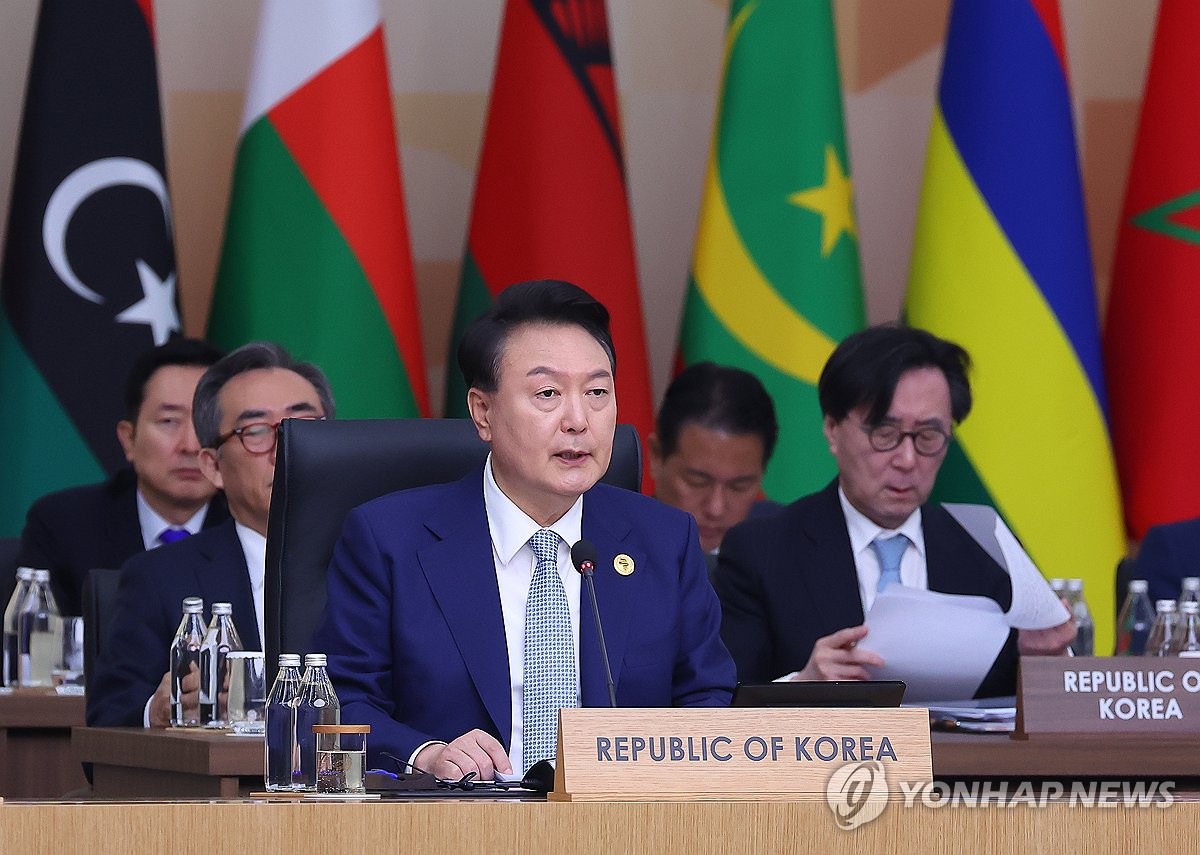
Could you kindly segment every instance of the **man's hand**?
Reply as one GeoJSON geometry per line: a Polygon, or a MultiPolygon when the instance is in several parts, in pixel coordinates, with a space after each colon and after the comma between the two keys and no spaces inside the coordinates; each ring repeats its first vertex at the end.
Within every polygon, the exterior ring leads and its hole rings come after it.
{"type": "Polygon", "coordinates": [[[1052,627],[1038,630],[1024,629],[1018,630],[1018,649],[1021,656],[1049,656],[1064,655],[1077,634],[1077,628],[1073,617],[1069,617],[1065,622],[1052,627]]]}
{"type": "Polygon", "coordinates": [[[416,766],[440,778],[458,779],[470,772],[476,772],[475,780],[494,780],[496,771],[506,774],[512,774],[512,765],[501,743],[488,733],[476,728],[444,745],[430,745],[419,752],[414,762],[416,766]]]}
{"type": "Polygon", "coordinates": [[[878,654],[857,648],[858,642],[868,634],[866,624],[844,629],[819,639],[815,643],[807,665],[797,676],[796,680],[868,680],[871,676],[865,666],[882,666],[885,662],[878,654]]]}
{"type": "MultiPolygon", "coordinates": [[[[150,727],[164,728],[169,727],[171,722],[171,675],[168,671],[163,677],[151,700],[149,712],[150,727]]],[[[189,673],[182,680],[182,697],[185,719],[199,720],[199,670],[193,662],[189,673]]]]}

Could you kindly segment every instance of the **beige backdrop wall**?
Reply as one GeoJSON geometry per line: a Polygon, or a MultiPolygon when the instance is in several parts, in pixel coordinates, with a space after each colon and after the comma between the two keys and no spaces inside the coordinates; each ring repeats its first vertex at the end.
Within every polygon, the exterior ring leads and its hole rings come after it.
{"type": "MultiPolygon", "coordinates": [[[[668,381],[698,210],[700,186],[717,94],[727,0],[609,0],[610,24],[624,124],[629,185],[656,397],[668,381]]],[[[450,321],[504,0],[382,0],[431,387],[440,402],[450,321]]],[[[949,0],[837,0],[835,6],[869,316],[873,322],[897,317],[906,279],[914,218],[949,0]]],[[[195,335],[204,329],[221,238],[233,153],[258,12],[259,0],[157,0],[156,9],[167,150],[185,327],[195,335]]],[[[1158,0],[1061,0],[1099,291],[1103,302],[1158,0]]],[[[4,222],[38,0],[4,0],[0,5],[0,201],[0,227],[4,222]]]]}

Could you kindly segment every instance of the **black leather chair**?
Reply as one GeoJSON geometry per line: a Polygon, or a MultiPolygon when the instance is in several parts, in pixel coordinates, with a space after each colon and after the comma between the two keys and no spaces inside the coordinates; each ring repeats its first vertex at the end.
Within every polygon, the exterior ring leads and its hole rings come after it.
{"type": "Polygon", "coordinates": [[[96,666],[103,649],[104,634],[108,626],[106,619],[111,619],[114,610],[120,571],[114,568],[96,568],[89,571],[85,579],[82,595],[82,603],[84,622],[84,673],[86,692],[91,692],[94,678],[97,670],[96,666]]]}
{"type": "MultiPolygon", "coordinates": [[[[275,672],[279,652],[308,653],[310,640],[326,604],[325,573],[346,514],[355,506],[396,490],[457,480],[482,464],[489,450],[469,420],[411,419],[403,420],[287,420],[281,425],[268,527],[265,588],[265,649],[268,673],[275,672]]],[[[632,425],[617,426],[612,458],[604,482],[639,491],[642,475],[641,444],[632,425]]]]}

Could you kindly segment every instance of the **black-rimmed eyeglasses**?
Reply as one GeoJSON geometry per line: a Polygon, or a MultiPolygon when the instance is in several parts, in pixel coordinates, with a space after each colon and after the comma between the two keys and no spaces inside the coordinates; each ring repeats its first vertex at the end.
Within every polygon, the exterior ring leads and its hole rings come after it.
{"type": "Polygon", "coordinates": [[[871,447],[877,452],[886,452],[896,450],[906,438],[912,438],[915,451],[922,456],[935,457],[945,450],[951,439],[950,434],[935,426],[922,427],[914,431],[905,431],[895,424],[885,422],[872,426],[860,423],[859,427],[867,436],[871,447]]]}

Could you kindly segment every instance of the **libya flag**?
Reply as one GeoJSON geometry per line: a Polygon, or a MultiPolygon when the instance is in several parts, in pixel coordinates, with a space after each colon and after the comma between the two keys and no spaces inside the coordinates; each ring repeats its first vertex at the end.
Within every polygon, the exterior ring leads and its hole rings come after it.
{"type": "Polygon", "coordinates": [[[652,425],[650,377],[624,174],[619,120],[604,0],[577,0],[569,5],[545,0],[507,0],[448,362],[446,415],[466,417],[466,390],[454,355],[463,330],[505,286],[524,280],[550,278],[571,281],[588,291],[609,309],[617,360],[617,393],[619,421],[633,424],[644,439],[652,425]]]}
{"type": "Polygon", "coordinates": [[[228,219],[208,331],[214,343],[230,349],[255,339],[270,339],[287,347],[296,357],[316,363],[330,378],[340,415],[353,418],[407,417],[428,414],[426,378],[387,70],[383,28],[377,0],[266,0],[263,6],[234,171],[228,219]]]}
{"type": "Polygon", "coordinates": [[[17,536],[29,503],[51,490],[102,478],[125,463],[114,430],[122,417],[125,377],[135,357],[179,330],[174,257],[165,174],[157,76],[150,3],[131,0],[43,0],[39,12],[18,148],[0,281],[0,396],[6,412],[0,423],[0,468],[5,480],[0,496],[0,536],[17,536]]]}
{"type": "Polygon", "coordinates": [[[1112,415],[1113,438],[1125,502],[1125,516],[1130,536],[1141,539],[1149,526],[1200,516],[1200,443],[1196,428],[1200,423],[1200,348],[1196,320],[1200,315],[1200,157],[1195,142],[1200,136],[1200,107],[1193,88],[1200,68],[1200,6],[1190,0],[1162,0],[1136,144],[1121,218],[1105,338],[1105,351],[1112,415]]]}
{"type": "Polygon", "coordinates": [[[864,314],[856,227],[844,127],[832,13],[827,1],[797,3],[786,0],[736,0],[731,4],[724,73],[680,338],[680,357],[685,364],[708,361],[739,367],[757,375],[774,399],[780,426],[779,443],[763,484],[766,494],[777,501],[788,501],[824,486],[836,471],[824,439],[816,386],[821,369],[839,340],[863,326],[864,314]]]}

